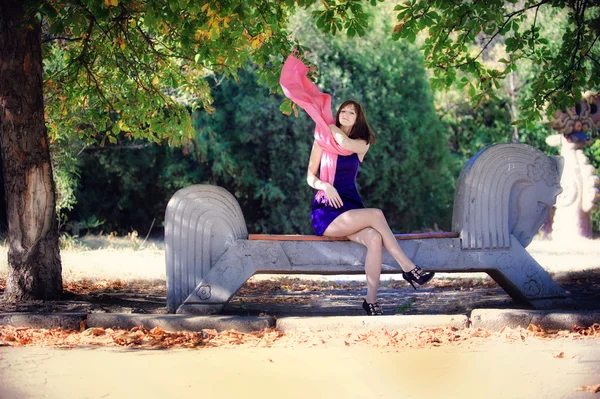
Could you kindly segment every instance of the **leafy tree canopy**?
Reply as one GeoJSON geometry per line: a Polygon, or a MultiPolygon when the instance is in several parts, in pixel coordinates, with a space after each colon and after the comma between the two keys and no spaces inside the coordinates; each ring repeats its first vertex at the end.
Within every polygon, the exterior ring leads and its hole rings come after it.
{"type": "Polygon", "coordinates": [[[522,119],[529,121],[540,119],[544,110],[548,116],[579,101],[583,91],[596,89],[600,84],[600,2],[584,0],[511,0],[505,1],[487,0],[481,1],[477,0],[460,2],[413,0],[399,3],[396,7],[398,23],[394,29],[393,37],[415,41],[420,32],[428,33],[420,48],[424,51],[426,67],[433,70],[434,75],[430,82],[434,89],[448,88],[459,78],[459,86],[467,86],[473,101],[477,104],[500,87],[500,80],[527,62],[537,66],[537,74],[531,82],[531,93],[523,104],[522,119]],[[557,46],[555,40],[546,35],[538,17],[541,12],[554,13],[554,20],[550,23],[561,27],[557,46]],[[482,60],[488,49],[499,41],[503,42],[505,55],[499,58],[502,67],[490,67],[482,60]]]}
{"type": "MultiPolygon", "coordinates": [[[[267,0],[219,1],[170,0],[156,1],[120,0],[84,0],[73,2],[33,0],[27,3],[28,15],[42,21],[44,29],[43,40],[46,113],[50,136],[55,139],[62,136],[114,143],[120,132],[132,137],[156,141],[168,140],[169,144],[177,144],[194,135],[188,109],[203,108],[210,113],[214,111],[210,89],[227,77],[237,78],[238,69],[250,59],[261,67],[259,71],[260,81],[273,91],[278,90],[278,75],[284,58],[295,49],[302,53],[304,48],[290,38],[286,30],[288,19],[297,7],[310,7],[317,0],[291,0],[276,2],[267,0]]],[[[329,0],[319,3],[322,8],[314,10],[313,17],[324,31],[333,33],[346,28],[349,34],[364,34],[367,17],[359,0],[329,0]]]]}

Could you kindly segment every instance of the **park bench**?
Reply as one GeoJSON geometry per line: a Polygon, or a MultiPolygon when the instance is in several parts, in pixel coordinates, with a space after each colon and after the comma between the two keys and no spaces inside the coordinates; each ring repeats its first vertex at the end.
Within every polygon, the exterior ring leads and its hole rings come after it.
{"type": "MultiPolygon", "coordinates": [[[[561,191],[560,184],[561,163],[559,157],[549,157],[533,147],[522,144],[498,144],[482,150],[467,163],[458,180],[454,200],[452,232],[440,232],[396,235],[402,250],[416,263],[428,271],[451,273],[486,272],[516,301],[541,309],[572,305],[572,301],[564,291],[525,249],[537,232],[561,191]]],[[[363,274],[366,248],[345,238],[290,235],[249,234],[238,201],[225,188],[209,185],[195,185],[177,191],[168,204],[165,219],[165,231],[167,282],[167,307],[169,312],[204,314],[219,313],[242,285],[254,274],[316,274],[320,275],[363,274]]],[[[403,272],[384,248],[382,274],[403,272]]]]}

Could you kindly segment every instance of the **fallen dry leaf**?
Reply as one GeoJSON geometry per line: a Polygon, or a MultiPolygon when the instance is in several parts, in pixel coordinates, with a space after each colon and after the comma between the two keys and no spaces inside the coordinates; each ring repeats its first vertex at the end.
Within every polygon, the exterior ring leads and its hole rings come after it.
{"type": "Polygon", "coordinates": [[[560,353],[552,356],[555,358],[562,358],[560,359],[564,358],[564,352],[560,352],[560,353]]]}
{"type": "MultiPolygon", "coordinates": [[[[366,345],[372,347],[395,348],[416,348],[449,345],[471,344],[481,340],[516,340],[523,341],[533,339],[598,339],[598,335],[585,336],[580,333],[584,330],[565,330],[554,333],[532,325],[528,329],[520,328],[515,329],[505,328],[500,333],[478,328],[457,329],[453,328],[414,328],[402,330],[387,330],[383,328],[377,331],[359,332],[337,331],[326,331],[306,333],[284,333],[280,330],[269,328],[250,333],[231,330],[219,332],[213,329],[205,329],[199,332],[180,331],[176,332],[168,332],[158,327],[150,329],[140,326],[128,330],[104,328],[88,328],[82,331],[55,329],[49,330],[0,326],[0,346],[11,346],[35,345],[39,346],[70,347],[95,345],[150,349],[165,348],[211,348],[236,346],[269,347],[276,345],[281,346],[342,346],[366,345]]],[[[554,356],[564,359],[564,352],[554,356]]],[[[597,330],[586,328],[586,334],[597,330]]]]}
{"type": "Polygon", "coordinates": [[[148,295],[166,295],[166,284],[164,280],[158,280],[154,281],[142,280],[124,281],[120,279],[82,279],[80,280],[63,282],[63,290],[79,295],[89,295],[106,293],[129,292],[143,292],[148,295]]]}
{"type": "Polygon", "coordinates": [[[600,384],[596,384],[598,385],[591,386],[583,385],[578,388],[577,391],[588,391],[593,393],[597,393],[600,392],[600,384]]]}
{"type": "Polygon", "coordinates": [[[575,325],[571,328],[575,331],[581,335],[588,336],[600,336],[600,325],[599,323],[595,323],[591,326],[587,327],[582,327],[575,325]]]}
{"type": "Polygon", "coordinates": [[[283,336],[283,332],[272,329],[267,329],[250,333],[244,333],[234,330],[230,330],[219,333],[215,330],[204,330],[200,332],[181,331],[177,332],[167,332],[158,327],[150,330],[141,326],[127,330],[96,328],[89,328],[82,332],[72,330],[52,329],[54,330],[23,328],[15,328],[11,326],[0,326],[0,344],[12,346],[35,345],[66,347],[89,345],[123,346],[134,348],[181,348],[214,347],[244,344],[265,347],[271,346],[274,342],[283,336]]]}

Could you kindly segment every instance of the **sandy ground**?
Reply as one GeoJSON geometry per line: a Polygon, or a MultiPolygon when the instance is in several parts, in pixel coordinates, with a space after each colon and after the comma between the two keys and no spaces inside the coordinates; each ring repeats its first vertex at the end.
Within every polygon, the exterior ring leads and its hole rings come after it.
{"type": "MultiPolygon", "coordinates": [[[[0,347],[0,399],[44,398],[185,398],[193,396],[227,398],[530,398],[592,398],[598,395],[577,388],[600,384],[600,338],[570,339],[561,338],[512,340],[493,338],[421,348],[391,348],[371,343],[346,346],[342,338],[314,343],[317,336],[311,336],[303,343],[282,339],[271,348],[241,347],[167,350],[150,350],[97,347],[64,349],[45,347],[0,347]]],[[[84,278],[116,278],[130,280],[165,278],[164,250],[159,242],[137,251],[136,246],[116,245],[94,250],[62,250],[64,279],[68,281],[84,278]]],[[[600,240],[581,243],[576,248],[564,249],[556,243],[538,241],[529,246],[530,253],[549,271],[583,270],[600,267],[600,240]]],[[[0,276],[6,273],[6,247],[0,247],[0,276]]],[[[357,280],[365,276],[349,276],[357,280]]]]}
{"type": "Polygon", "coordinates": [[[511,343],[507,342],[481,341],[475,344],[395,350],[365,346],[342,347],[322,345],[317,347],[290,347],[181,350],[133,350],[98,348],[64,350],[32,347],[16,348],[0,348],[0,397],[6,399],[21,398],[176,398],[199,397],[230,398],[471,398],[592,398],[597,396],[590,392],[577,391],[578,387],[600,384],[600,353],[597,339],[572,340],[553,339],[511,343]],[[564,352],[564,358],[555,357],[560,352],[564,352]]]}

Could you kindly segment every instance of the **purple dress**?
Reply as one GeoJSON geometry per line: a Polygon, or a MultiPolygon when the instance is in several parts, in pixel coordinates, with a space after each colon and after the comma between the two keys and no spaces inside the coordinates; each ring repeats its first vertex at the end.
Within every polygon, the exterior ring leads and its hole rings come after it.
{"type": "Polygon", "coordinates": [[[316,197],[313,199],[311,216],[314,231],[316,235],[321,236],[334,219],[348,210],[365,208],[356,187],[356,179],[360,165],[359,156],[355,153],[347,156],[338,155],[336,167],[336,171],[333,185],[337,190],[343,202],[343,206],[337,209],[324,203],[319,202],[316,197]]]}

